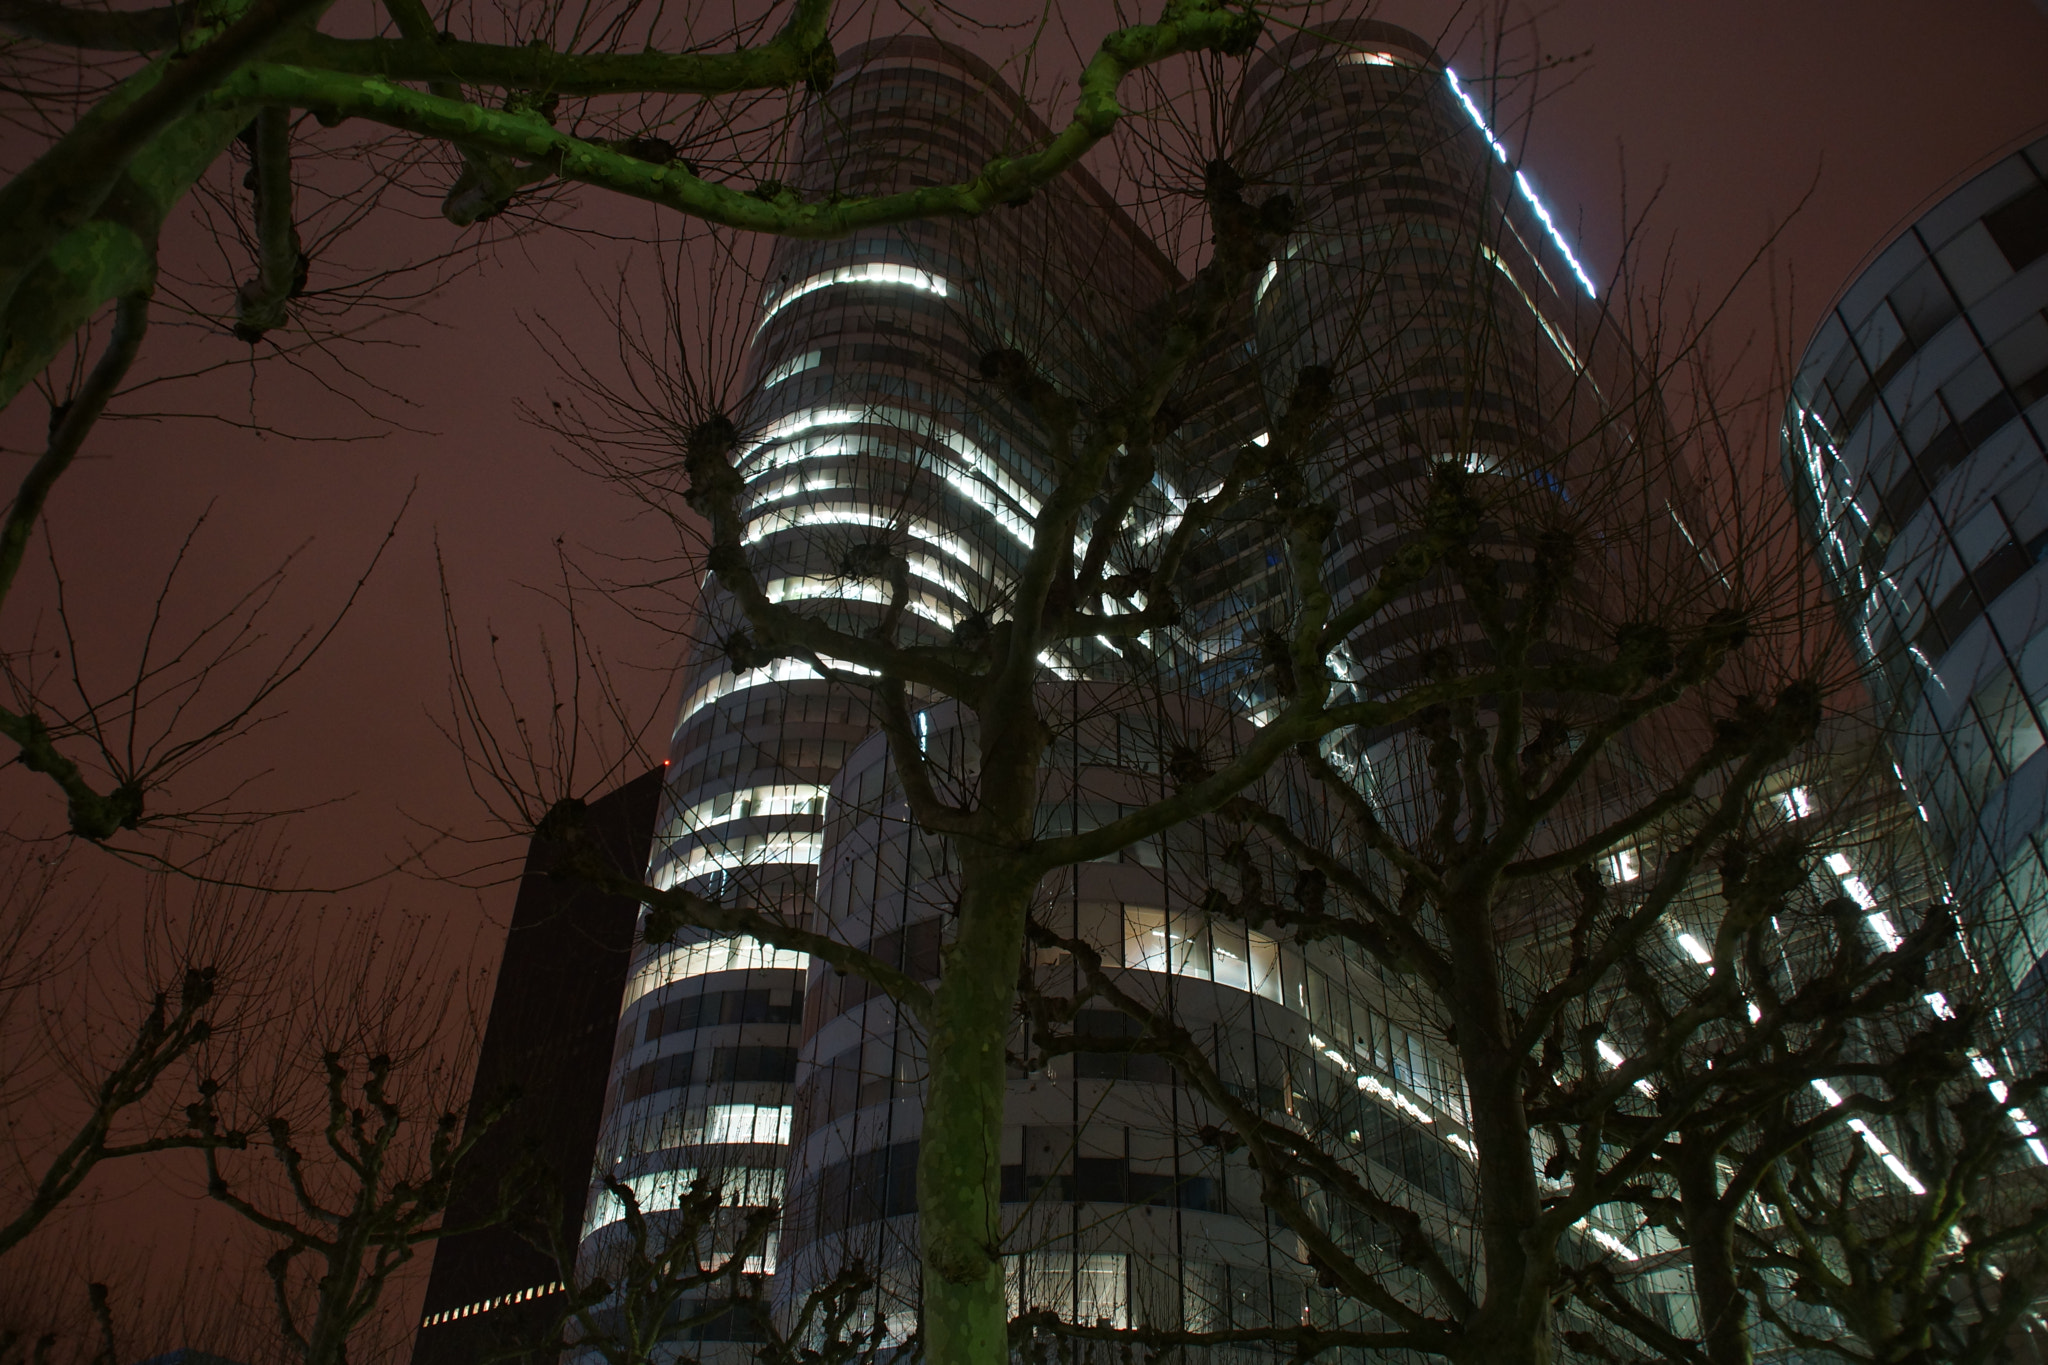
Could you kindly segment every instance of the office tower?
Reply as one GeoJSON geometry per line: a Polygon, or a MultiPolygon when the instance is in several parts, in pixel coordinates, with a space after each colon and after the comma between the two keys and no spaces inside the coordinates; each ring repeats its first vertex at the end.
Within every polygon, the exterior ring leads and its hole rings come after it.
{"type": "MultiPolygon", "coordinates": [[[[833,241],[778,243],[751,332],[738,467],[748,486],[746,538],[770,597],[815,604],[840,625],[871,626],[881,613],[877,565],[902,553],[911,573],[910,629],[937,641],[999,604],[1052,479],[1038,428],[981,379],[978,358],[998,346],[1024,350],[1079,390],[1118,359],[1134,311],[1169,287],[1172,267],[1091,181],[1074,175],[978,223],[916,223],[833,241]]],[[[699,938],[640,950],[625,993],[599,1167],[630,1183],[644,1211],[663,1212],[701,1175],[718,1175],[738,1210],[782,1199],[807,959],[742,938],[699,938]]],[[[648,874],[661,886],[683,885],[811,921],[825,790],[848,750],[871,732],[864,691],[792,659],[757,667],[745,661],[744,618],[711,583],[676,725],[664,817],[648,874]]],[[[972,177],[993,155],[1042,141],[1047,131],[984,63],[928,38],[899,38],[853,48],[802,136],[801,177],[806,193],[862,193],[972,177]]],[[[595,1271],[623,1233],[619,1200],[593,1188],[583,1258],[595,1271]]],[[[728,1324],[698,1331],[700,1341],[740,1329],[728,1324]]],[[[779,1256],[772,1248],[756,1269],[772,1274],[779,1256]]],[[[1051,662],[1075,673],[1085,658],[1051,662]]]]}
{"type": "MultiPolygon", "coordinates": [[[[459,1167],[446,1221],[451,1227],[484,1222],[499,1206],[504,1178],[530,1173],[539,1179],[538,1212],[559,1211],[561,1245],[573,1248],[579,1232],[638,909],[632,898],[597,894],[576,880],[551,878],[560,850],[536,837],[526,857],[478,1060],[466,1122],[473,1125],[494,1105],[513,1095],[515,1107],[480,1139],[459,1167]]],[[[561,1309],[558,1266],[546,1247],[543,1228],[497,1226],[452,1235],[437,1242],[413,1355],[415,1365],[474,1361],[544,1341],[561,1309]]],[[[589,803],[588,828],[596,848],[622,876],[638,876],[653,829],[662,786],[658,768],[589,803]]]]}
{"type": "Polygon", "coordinates": [[[2038,1032],[2048,940],[2048,763],[2042,702],[2048,698],[2048,577],[2038,566],[2048,542],[2048,249],[2048,141],[2038,141],[1968,180],[1886,245],[1832,303],[1800,361],[1785,418],[1783,465],[1855,643],[1867,662],[1903,778],[1917,800],[1979,959],[2020,993],[2023,1015],[2038,1032]]]}
{"type": "MultiPolygon", "coordinates": [[[[1691,556],[1688,497],[1678,478],[1660,393],[1615,317],[1600,305],[1594,285],[1487,121],[1488,85],[1461,81],[1425,41],[1389,24],[1354,19],[1287,36],[1252,64],[1244,80],[1235,132],[1256,181],[1292,194],[1303,223],[1257,286],[1251,324],[1265,409],[1277,413],[1305,366],[1325,366],[1336,376],[1327,439],[1303,481],[1338,510],[1324,572],[1339,610],[1368,586],[1409,535],[1436,468],[1456,464],[1506,515],[1476,548],[1513,562],[1526,558],[1529,528],[1550,522],[1593,533],[1623,529],[1641,557],[1584,593],[1563,636],[1604,645],[1620,615],[1644,611],[1652,584],[1695,580],[1669,563],[1691,556]]],[[[1196,647],[1204,659],[1236,666],[1235,697],[1255,717],[1277,702],[1250,637],[1283,624],[1290,610],[1284,549],[1272,536],[1247,542],[1222,536],[1204,564],[1196,647]]],[[[1359,696],[1414,684],[1448,653],[1470,668],[1487,650],[1463,592],[1441,575],[1408,589],[1338,651],[1359,696]]],[[[1351,735],[1332,751],[1392,819],[1410,807],[1426,766],[1415,730],[1351,735]]]]}
{"type": "MultiPolygon", "coordinates": [[[[1162,471],[1155,525],[1204,486],[1245,442],[1259,442],[1305,365],[1337,371],[1336,436],[1304,482],[1341,509],[1329,546],[1342,592],[1356,592],[1393,546],[1397,523],[1443,460],[1562,496],[1599,479],[1626,438],[1651,439],[1661,418],[1637,365],[1521,181],[1504,169],[1475,106],[1422,41],[1388,25],[1356,24],[1285,40],[1252,64],[1238,120],[1255,197],[1279,187],[1294,194],[1304,222],[1201,373],[1200,421],[1185,443],[1183,467],[1162,471]]],[[[1326,941],[1304,950],[1211,913],[1206,895],[1237,855],[1213,821],[1198,821],[1052,880],[1043,890],[1041,921],[1087,942],[1210,1044],[1218,1071],[1250,1101],[1333,1134],[1374,1182],[1394,1181],[1456,1263],[1471,1264],[1472,1213],[1465,1107],[1453,1054],[1362,950],[1326,941]]],[[[1219,1119],[1155,1056],[1038,1056],[1017,1039],[1000,1156],[1010,1306],[1122,1326],[1252,1327],[1303,1320],[1318,1299],[1297,1240],[1265,1209],[1254,1173],[1197,1136],[1219,1119]]],[[[1047,834],[1089,828],[1169,791],[1168,753],[1191,734],[1223,743],[1269,716],[1278,699],[1260,636],[1286,622],[1288,572],[1278,540],[1250,523],[1222,527],[1201,551],[1184,629],[1158,632],[1164,673],[1149,692],[1107,661],[1049,672],[1039,703],[1057,738],[1046,762],[1039,823],[1047,834]]],[[[787,1301],[854,1261],[879,1275],[885,1326],[897,1337],[916,1319],[915,1201],[923,1063],[916,1031],[860,978],[812,972],[799,1065],[782,1293],[787,1301]]],[[[935,977],[953,886],[945,845],[912,823],[880,737],[857,748],[832,785],[818,905],[824,928],[923,979],[935,977]]],[[[1352,642],[1349,658],[1361,688],[1395,687],[1415,676],[1414,637],[1445,624],[1442,597],[1419,592],[1380,617],[1384,633],[1352,642]]],[[[920,738],[938,771],[965,783],[968,720],[941,704],[921,716],[920,738]]],[[[1307,831],[1330,837],[1332,822],[1303,782],[1283,768],[1261,794],[1307,831]]],[[[1673,529],[1662,541],[1682,548],[1671,489],[1652,479],[1614,502],[1673,529]]],[[[1399,768],[1407,733],[1362,737],[1348,760],[1399,768]]],[[[1111,1039],[1133,1036],[1128,1017],[1104,1008],[1082,1011],[1075,1029],[1111,1039]]],[[[1398,1276],[1385,1228],[1346,1227],[1352,1245],[1398,1276]]],[[[1062,980],[1057,961],[1039,962],[1048,983],[1062,980]]],[[[1157,537],[1141,519],[1132,548],[1157,537]]]]}
{"type": "MultiPolygon", "coordinates": [[[[1692,560],[1682,488],[1651,459],[1616,457],[1665,439],[1656,391],[1467,87],[1413,34],[1363,22],[1285,38],[1253,62],[1230,122],[1251,197],[1292,193],[1302,222],[1176,400],[1183,427],[1127,534],[1130,565],[1238,451],[1260,442],[1305,367],[1334,372],[1332,435],[1300,493],[1336,505],[1328,549],[1340,601],[1369,581],[1442,464],[1530,499],[1608,508],[1654,531],[1628,539],[1643,554],[1574,606],[1588,640],[1610,640],[1600,591],[1655,578],[1657,554],[1692,560]]],[[[933,642],[969,635],[998,616],[1054,471],[1045,433],[977,373],[991,348],[1015,349],[1083,402],[1132,373],[1131,337],[1180,277],[1100,188],[1077,174],[979,222],[909,225],[834,242],[777,244],[751,332],[737,466],[747,485],[745,541],[767,592],[857,629],[880,619],[880,569],[901,554],[912,578],[908,627],[933,642]]],[[[735,1207],[781,1202],[783,1233],[757,1265],[784,1308],[856,1261],[878,1276],[883,1326],[898,1337],[917,1315],[915,1188],[923,1062],[915,1031],[860,980],[741,938],[647,947],[626,990],[600,1165],[659,1215],[698,1177],[717,1175],[735,1207]]],[[[1051,880],[1041,910],[1211,1040],[1213,1063],[1248,1101],[1327,1130],[1371,1180],[1395,1183],[1454,1265],[1474,1259],[1466,1106],[1452,1049],[1365,952],[1326,941],[1303,950],[1216,914],[1209,893],[1239,853],[1205,820],[1051,880]]],[[[955,886],[945,844],[910,823],[855,672],[828,661],[756,661],[741,613],[708,583],[650,875],[786,913],[930,979],[955,886]]],[[[1299,1246],[1266,1209],[1249,1171],[1197,1136],[1213,1120],[1160,1062],[1140,1055],[1039,1056],[1019,1043],[999,1159],[1012,1306],[1113,1323],[1259,1327],[1322,1310],[1299,1246]]],[[[1154,633],[1151,675],[1105,640],[1047,656],[1041,703],[1056,730],[1039,811],[1045,832],[1088,828],[1166,791],[1175,750],[1193,734],[1225,746],[1268,717],[1277,695],[1262,639],[1290,610],[1283,549],[1251,522],[1220,527],[1202,548],[1183,624],[1154,633]]],[[[930,40],[897,39],[855,50],[803,136],[799,176],[807,192],[857,192],[959,178],[1043,132],[986,66],[930,40]]],[[[1360,690],[1395,688],[1420,675],[1425,646],[1476,649],[1455,596],[1434,585],[1411,592],[1339,655],[1360,690]]],[[[1399,810],[1419,767],[1411,734],[1399,728],[1332,747],[1386,810],[1399,810]]],[[[925,702],[914,723],[938,766],[967,782],[966,725],[950,703],[925,702]]],[[[1296,771],[1282,768],[1261,794],[1320,838],[1334,824],[1296,771]]],[[[619,1202],[594,1190],[584,1254],[594,1269],[619,1238],[619,1202]]],[[[1400,1275],[1385,1228],[1345,1227],[1346,1247],[1400,1275]]],[[[1130,1037],[1124,1017],[1099,1008],[1074,1021],[1084,1036],[1130,1037]]],[[[1605,789],[1626,800],[1634,759],[1623,752],[1605,789]]]]}

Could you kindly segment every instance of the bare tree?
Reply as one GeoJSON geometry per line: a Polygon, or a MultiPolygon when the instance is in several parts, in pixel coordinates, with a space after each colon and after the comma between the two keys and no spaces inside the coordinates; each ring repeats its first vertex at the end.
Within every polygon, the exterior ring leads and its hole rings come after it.
{"type": "MultiPolygon", "coordinates": [[[[1319,237],[1290,195],[1254,189],[1236,162],[1213,155],[1200,173],[1207,263],[1127,328],[1129,366],[1072,367],[1055,319],[1012,330],[978,354],[981,401],[1040,442],[1050,477],[1014,573],[948,631],[923,627],[899,530],[924,510],[914,487],[893,507],[873,474],[882,531],[842,547],[835,594],[873,609],[811,608],[775,591],[752,511],[768,439],[721,410],[678,416],[674,459],[639,471],[649,502],[676,491],[708,526],[701,560],[740,619],[708,623],[705,653],[752,677],[791,659],[838,686],[867,690],[909,821],[943,842],[950,903],[936,960],[915,971],[783,909],[579,869],[646,902],[650,943],[689,927],[799,950],[887,996],[918,1034],[923,1113],[917,1159],[923,1341],[942,1360],[994,1360],[1009,1349],[998,1163],[1020,977],[1029,939],[1090,969],[1078,993],[1052,991],[1055,1021],[1101,1000],[1158,1030],[1141,1046],[1182,1063],[1229,1145],[1250,1151],[1268,1204],[1301,1241],[1309,1268],[1365,1315],[1357,1328],[1262,1325],[1237,1335],[1171,1331],[1138,1338],[1162,1345],[1269,1341],[1415,1348],[1459,1359],[1548,1360],[1574,1226],[1621,1188],[1634,1162],[1541,1149],[1536,1063],[1594,1076],[1572,1099],[1597,1120],[1655,1061],[1583,1070],[1586,1013],[1751,813],[1765,782],[1813,733],[1823,691],[1807,660],[1779,658],[1802,628],[1767,562],[1722,570],[1713,555],[1753,556],[1771,530],[1715,518],[1700,533],[1749,532],[1703,551],[1686,528],[1689,432],[1662,411],[1661,385],[1696,343],[1644,326],[1626,338],[1651,356],[1551,390],[1506,358],[1530,332],[1474,235],[1434,257],[1437,307],[1460,317],[1476,341],[1412,356],[1340,298],[1328,355],[1274,362],[1264,439],[1221,442],[1204,467],[1184,430],[1230,429],[1211,364],[1297,237],[1319,237]],[[1453,1270],[1398,1199],[1373,1193],[1316,1127],[1262,1112],[1146,991],[1123,983],[1105,948],[1032,922],[1067,868],[1144,844],[1205,816],[1235,822],[1320,889],[1296,910],[1244,875],[1233,897],[1210,865],[1221,916],[1304,940],[1343,938],[1374,957],[1425,1005],[1472,1096],[1467,1144],[1478,1164],[1483,1269],[1453,1270]],[[1380,515],[1399,526],[1355,585],[1334,578],[1344,425],[1426,367],[1452,384],[1514,391],[1548,418],[1544,475],[1518,457],[1422,459],[1380,515]],[[1167,735],[1154,762],[1168,790],[1087,828],[1047,831],[1048,754],[1090,723],[1050,699],[1048,660],[1084,658],[1125,709],[1167,735]],[[1235,659],[1261,695],[1256,724],[1193,720],[1180,703],[1198,646],[1188,621],[1246,547],[1279,579],[1235,659]],[[1363,1218],[1396,1227],[1420,1297],[1393,1289],[1294,1191],[1314,1179],[1363,1218]],[[1319,831],[1246,795],[1285,761],[1333,815],[1319,831]],[[1664,836],[1650,874],[1612,892],[1591,867],[1648,839],[1664,836]],[[1589,1177],[1560,1198],[1544,1190],[1545,1163],[1580,1159],[1589,1177]],[[1362,643],[1399,626],[1406,643],[1361,671],[1362,643]],[[1373,791],[1358,773],[1368,750],[1402,786],[1373,791]],[[1156,508],[1157,480],[1210,491],[1156,508]]],[[[1469,426],[1411,439],[1423,450],[1485,447],[1469,426]]],[[[1672,1034],[1681,1041],[1727,1006],[1717,994],[1672,1034]]],[[[577,808],[565,802],[547,828],[572,840],[577,808]]],[[[1050,1035],[1043,1052],[1088,1050],[1085,1038],[1050,1035]]],[[[1636,322],[1624,291],[1608,326],[1636,322]]]]}
{"type": "MultiPolygon", "coordinates": [[[[477,224],[508,214],[545,222],[566,187],[584,187],[751,232],[819,238],[923,218],[976,215],[1021,199],[1066,172],[1124,119],[1119,96],[1132,72],[1190,54],[1247,52],[1262,30],[1257,12],[1206,0],[1169,6],[1157,21],[1119,27],[1075,75],[1073,115],[1059,132],[1011,149],[965,180],[886,196],[805,198],[787,184],[785,143],[791,117],[835,76],[835,31],[860,21],[823,0],[791,0],[721,27],[696,10],[624,5],[576,13],[548,1],[517,11],[394,0],[370,17],[367,33],[313,0],[235,1],[192,14],[173,6],[124,13],[24,0],[8,6],[13,114],[45,140],[44,150],[0,191],[0,331],[6,338],[0,406],[42,376],[111,304],[116,312],[100,361],[86,374],[51,381],[52,435],[14,496],[0,534],[0,601],[4,601],[49,496],[138,359],[152,306],[159,310],[160,242],[188,219],[248,265],[238,284],[202,279],[180,293],[223,302],[195,306],[202,329],[268,348],[295,331],[342,334],[390,261],[326,282],[312,258],[346,233],[387,243],[401,234],[359,231],[404,216],[386,203],[422,189],[437,195],[463,251],[504,237],[477,224]]],[[[19,693],[0,712],[0,731],[62,792],[79,836],[107,841],[144,818],[153,772],[93,772],[73,730],[40,695],[19,693]]]]}
{"type": "Polygon", "coordinates": [[[457,1104],[474,1035],[473,982],[437,961],[439,946],[416,927],[395,941],[361,925],[344,930],[340,944],[322,944],[295,983],[303,1010],[284,1039],[264,1087],[248,1086],[235,1099],[251,1112],[249,1154],[237,1163],[215,1146],[205,1149],[208,1194],[249,1222],[274,1248],[265,1264],[279,1330],[293,1356],[322,1365],[337,1365],[350,1357],[352,1341],[378,1322],[377,1309],[393,1276],[424,1246],[457,1229],[443,1224],[458,1164],[504,1109],[490,1106],[465,1127],[457,1104]],[[266,1150],[272,1162],[251,1167],[266,1150]]]}
{"type": "Polygon", "coordinates": [[[15,946],[0,1003],[9,1066],[5,1094],[11,1193],[0,1233],[0,1255],[14,1250],[84,1187],[100,1165],[177,1149],[243,1145],[244,1134],[215,1120],[215,1097],[248,1033],[260,1031],[275,1005],[271,982],[289,946],[261,917],[265,897],[235,884],[264,872],[260,859],[231,852],[200,864],[209,879],[193,885],[159,871],[141,883],[136,905],[104,885],[96,894],[68,885],[60,859],[37,869],[33,853],[16,852],[7,887],[7,931],[15,946]],[[32,925],[52,911],[56,900],[70,921],[56,937],[35,944],[32,925]],[[135,921],[116,930],[92,920],[113,914],[135,921]]]}
{"type": "Polygon", "coordinates": [[[613,1200],[627,1236],[610,1253],[581,1266],[575,1246],[553,1246],[569,1295],[550,1349],[600,1356],[609,1365],[644,1365],[664,1354],[667,1343],[689,1340],[702,1328],[729,1321],[769,1322],[760,1264],[780,1213],[773,1205],[730,1211],[725,1173],[707,1172],[652,1226],[633,1187],[613,1178],[603,1182],[603,1196],[613,1200]]]}

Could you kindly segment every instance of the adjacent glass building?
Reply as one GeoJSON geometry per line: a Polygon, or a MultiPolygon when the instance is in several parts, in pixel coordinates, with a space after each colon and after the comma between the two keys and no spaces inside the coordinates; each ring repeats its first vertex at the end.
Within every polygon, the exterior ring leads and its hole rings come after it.
{"type": "Polygon", "coordinates": [[[1875,698],[1892,728],[1900,774],[1918,803],[1980,959],[2018,990],[2027,1025],[2038,1032],[2048,943],[2048,776],[2043,706],[2048,698],[2048,472],[2048,141],[2042,139],[1969,180],[1882,249],[1831,307],[1798,365],[1783,431],[1784,468],[1857,647],[1870,665],[1875,698]]]}

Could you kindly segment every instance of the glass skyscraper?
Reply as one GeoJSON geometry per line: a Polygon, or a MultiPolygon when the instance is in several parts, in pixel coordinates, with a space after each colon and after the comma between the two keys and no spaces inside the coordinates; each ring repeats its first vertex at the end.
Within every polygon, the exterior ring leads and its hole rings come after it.
{"type": "Polygon", "coordinates": [[[1799,362],[1784,425],[1784,472],[1798,501],[1893,736],[1901,777],[1916,800],[1979,958],[2017,992],[2029,1027],[2039,1030],[2048,940],[2048,773],[2043,707],[2048,698],[2048,492],[2048,157],[2048,139],[2006,157],[1947,196],[1882,249],[1832,304],[1799,362]]]}
{"type": "MultiPolygon", "coordinates": [[[[878,624],[886,596],[873,576],[880,562],[900,552],[911,579],[907,629],[934,643],[982,626],[1020,562],[1052,475],[1041,432],[978,374],[978,358],[996,347],[1024,348],[1075,391],[1128,368],[1136,315],[1179,279],[1151,242],[1087,176],[1073,175],[977,223],[915,223],[831,241],[778,243],[751,333],[738,468],[748,484],[746,540],[772,599],[809,602],[843,628],[878,624]]],[[[645,1211],[670,1209],[700,1174],[719,1173],[737,1211],[786,1199],[799,1042],[818,1027],[805,956],[740,938],[703,938],[641,949],[625,992],[598,1168],[628,1182],[645,1211]]],[[[671,747],[665,818],[649,865],[650,880],[776,908],[801,924],[814,917],[826,785],[872,727],[857,670],[785,660],[755,667],[746,659],[744,616],[708,581],[671,747]]],[[[874,193],[972,177],[992,156],[1043,141],[1048,131],[986,64],[934,40],[912,37],[869,43],[842,54],[842,74],[805,127],[801,158],[807,193],[874,193]]],[[[595,1271],[623,1234],[621,1201],[593,1185],[582,1258],[595,1271]]],[[[1046,660],[1049,673],[1078,677],[1100,645],[1046,660]]],[[[772,1275],[779,1248],[754,1268],[772,1275]]]]}
{"type": "MultiPolygon", "coordinates": [[[[1485,120],[1476,95],[1417,37],[1383,24],[1357,23],[1290,37],[1251,63],[1227,136],[1256,197],[1285,189],[1303,213],[1299,227],[1198,369],[1174,458],[1141,501],[1120,554],[1154,542],[1246,443],[1261,444],[1305,366],[1333,371],[1333,440],[1311,472],[1339,513],[1326,549],[1340,601],[1371,579],[1436,466],[1448,461],[1565,499],[1583,495],[1624,444],[1657,440],[1661,411],[1589,279],[1485,120]]],[[[1149,308],[1183,281],[1142,230],[1083,174],[973,223],[912,224],[829,242],[778,243],[751,336],[737,467],[748,486],[746,541],[768,594],[861,627],[881,619],[880,564],[900,554],[911,576],[907,627],[936,643],[988,628],[1055,476],[1048,435],[976,369],[991,349],[1019,350],[1077,399],[1115,391],[1149,308]]],[[[879,1275],[884,1325],[903,1332],[916,1314],[914,1200],[922,1053],[913,1029],[861,981],[748,939],[702,937],[639,950],[622,1009],[599,1164],[659,1213],[702,1173],[720,1172],[733,1206],[784,1205],[781,1237],[756,1267],[786,1303],[855,1258],[879,1275]]],[[[1206,893],[1231,841],[1201,821],[1053,879],[1043,914],[1208,1038],[1216,1068],[1247,1101],[1328,1134],[1373,1181],[1396,1181],[1454,1262],[1470,1264],[1471,1196],[1463,1092],[1444,1038],[1356,947],[1286,945],[1216,912],[1206,893]]],[[[830,662],[752,662],[744,618],[709,582],[672,743],[665,820],[649,867],[652,880],[768,906],[933,978],[951,889],[945,845],[909,822],[856,670],[830,662]]],[[[1043,1057],[1018,1037],[1001,1157],[1011,1303],[1090,1323],[1250,1326],[1325,1312],[1299,1249],[1263,1206],[1253,1173],[1192,1136],[1208,1120],[1159,1060],[1115,1052],[1043,1057]]],[[[1046,656],[1042,704],[1059,735],[1048,757],[1040,820],[1048,832],[1083,830],[1164,793],[1169,749],[1196,733],[1220,742],[1265,720],[1279,695],[1262,643],[1289,611],[1286,551],[1266,527],[1224,523],[1201,549],[1181,625],[1155,633],[1148,675],[1105,639],[1046,656]]],[[[968,55],[921,38],[855,48],[803,134],[804,190],[864,192],[964,178],[1044,132],[995,73],[968,55]]],[[[1460,621],[1433,587],[1384,612],[1338,658],[1359,687],[1398,687],[1460,621]]],[[[1351,737],[1331,755],[1395,804],[1416,759],[1401,732],[1351,737]]],[[[920,742],[965,780],[967,722],[947,703],[917,712],[920,742]]],[[[1651,542],[1689,555],[1679,492],[1652,481],[1622,501],[1669,531],[1651,542]]],[[[593,1187],[584,1252],[593,1269],[621,1235],[619,1201],[593,1187]]],[[[1283,770],[1262,795],[1313,831],[1329,826],[1318,803],[1283,770]]],[[[1347,1246],[1401,1274],[1386,1228],[1346,1228],[1347,1246]]],[[[1080,1033],[1123,1037],[1125,1016],[1095,1009],[1072,1021],[1080,1033]]]]}

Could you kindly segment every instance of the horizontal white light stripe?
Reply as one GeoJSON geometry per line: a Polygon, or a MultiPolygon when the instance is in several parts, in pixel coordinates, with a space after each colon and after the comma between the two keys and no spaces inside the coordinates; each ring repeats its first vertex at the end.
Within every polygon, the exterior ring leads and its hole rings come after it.
{"type": "MultiPolygon", "coordinates": [[[[764,590],[771,602],[818,600],[860,602],[886,606],[891,600],[890,591],[877,581],[813,577],[787,577],[769,581],[764,590]]],[[[958,615],[944,602],[929,593],[912,595],[906,602],[906,610],[949,630],[957,623],[958,615]]],[[[913,568],[912,573],[919,577],[928,577],[913,568]]]]}
{"type": "MultiPolygon", "coordinates": [[[[771,664],[736,675],[729,671],[719,673],[692,693],[681,708],[675,729],[678,733],[694,714],[705,706],[734,693],[764,684],[822,680],[822,676],[808,662],[794,659],[778,659],[771,664]]],[[[859,665],[827,659],[827,666],[858,675],[872,675],[874,671],[859,665]]]]}
{"type": "Polygon", "coordinates": [[[950,287],[945,279],[914,267],[884,262],[870,262],[838,267],[815,274],[780,291],[767,302],[762,317],[755,330],[756,334],[784,307],[813,292],[841,284],[873,286],[877,285],[907,287],[941,298],[949,296],[950,287]]]}
{"type": "MultiPolygon", "coordinates": [[[[782,1202],[786,1174],[782,1169],[737,1167],[716,1173],[723,1207],[761,1207],[782,1202]]],[[[695,1166],[638,1175],[621,1182],[631,1189],[641,1215],[667,1212],[680,1208],[702,1174],[695,1166]]],[[[625,1201],[608,1189],[596,1191],[581,1235],[585,1238],[625,1218],[625,1201]]],[[[763,1137],[762,1141],[787,1144],[790,1108],[785,1106],[779,1109],[781,1138],[763,1137]]],[[[752,1139],[709,1138],[705,1141],[748,1141],[752,1139]]],[[[756,1109],[750,1106],[715,1106],[724,1109],[756,1109]]],[[[763,1113],[779,1112],[762,1105],[763,1113]]]]}
{"type": "Polygon", "coordinates": [[[658,885],[662,890],[712,873],[768,865],[807,864],[816,866],[822,837],[813,832],[785,832],[749,837],[741,844],[726,848],[702,849],[682,863],[671,862],[658,874],[658,885]]]}
{"type": "Polygon", "coordinates": [[[624,994],[621,1009],[628,1007],[650,992],[684,980],[718,972],[761,970],[808,970],[809,954],[771,946],[745,934],[668,947],[646,960],[631,979],[624,994]]]}
{"type": "Polygon", "coordinates": [[[680,816],[672,828],[671,838],[684,838],[738,819],[782,815],[822,813],[827,789],[824,785],[795,783],[763,785],[738,790],[701,802],[680,816]]]}

